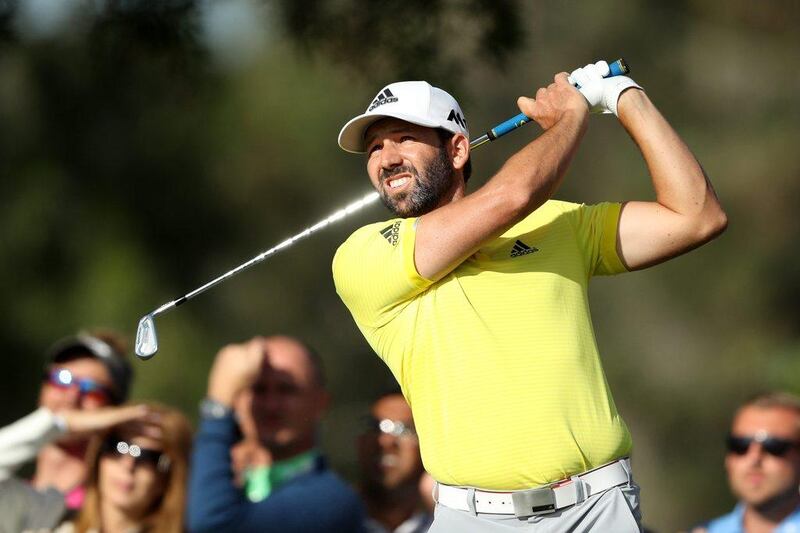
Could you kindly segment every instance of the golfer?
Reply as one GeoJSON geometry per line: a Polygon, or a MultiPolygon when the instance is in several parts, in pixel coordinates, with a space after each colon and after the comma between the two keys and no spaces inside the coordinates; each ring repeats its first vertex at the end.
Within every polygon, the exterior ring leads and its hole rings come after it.
{"type": "MultiPolygon", "coordinates": [[[[689,251],[721,234],[727,219],[699,163],[638,85],[627,77],[602,78],[600,62],[577,70],[569,76],[582,87],[579,92],[563,72],[548,86],[518,100],[519,109],[546,130],[509,159],[485,185],[467,195],[471,153],[466,117],[451,95],[422,81],[393,83],[380,90],[365,112],[344,125],[338,144],[348,152],[365,153],[369,179],[396,218],[360,228],[338,249],[332,265],[336,288],[365,338],[394,374],[412,408],[425,467],[437,481],[433,494],[437,502],[432,532],[507,531],[510,526],[529,531],[639,531],[641,523],[638,496],[630,471],[631,436],[615,405],[599,359],[587,301],[589,278],[647,268],[689,251]],[[655,191],[656,200],[588,205],[551,200],[587,130],[590,111],[614,113],[642,153],[655,191]]],[[[602,180],[603,176],[572,176],[576,179],[602,180]]]]}

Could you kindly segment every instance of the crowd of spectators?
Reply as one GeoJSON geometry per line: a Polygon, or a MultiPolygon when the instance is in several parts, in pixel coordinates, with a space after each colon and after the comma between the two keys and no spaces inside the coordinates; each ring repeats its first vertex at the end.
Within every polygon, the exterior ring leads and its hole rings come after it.
{"type": "MultiPolygon", "coordinates": [[[[424,533],[431,524],[435,505],[431,491],[434,483],[423,467],[411,409],[400,391],[394,389],[373,399],[355,444],[359,473],[353,486],[331,469],[318,439],[320,424],[332,402],[319,354],[302,340],[285,336],[259,337],[220,348],[212,366],[196,432],[180,410],[152,402],[128,402],[133,376],[122,338],[113,332],[95,331],[58,340],[47,352],[36,410],[0,430],[0,532],[157,532],[206,531],[424,533]],[[22,465],[33,462],[33,474],[24,479],[17,475],[22,465]]],[[[690,528],[693,533],[795,531],[800,525],[800,398],[785,392],[771,392],[748,400],[734,414],[724,459],[730,486],[739,503],[731,513],[690,528]]]]}

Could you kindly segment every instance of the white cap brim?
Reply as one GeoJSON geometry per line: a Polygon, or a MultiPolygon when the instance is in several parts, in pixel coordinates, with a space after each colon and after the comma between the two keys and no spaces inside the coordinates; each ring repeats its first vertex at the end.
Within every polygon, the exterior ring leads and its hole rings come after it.
{"type": "Polygon", "coordinates": [[[341,148],[347,152],[360,154],[366,153],[365,138],[366,130],[374,123],[384,118],[395,118],[426,127],[439,128],[440,124],[434,121],[427,121],[417,116],[408,115],[401,113],[365,113],[352,119],[345,124],[341,130],[338,137],[338,143],[341,148]]]}

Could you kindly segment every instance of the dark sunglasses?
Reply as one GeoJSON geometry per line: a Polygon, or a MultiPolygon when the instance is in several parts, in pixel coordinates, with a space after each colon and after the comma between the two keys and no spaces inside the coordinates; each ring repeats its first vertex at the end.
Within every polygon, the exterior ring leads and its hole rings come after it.
{"type": "Polygon", "coordinates": [[[363,418],[363,423],[367,431],[373,433],[383,433],[392,435],[396,437],[401,437],[405,436],[412,437],[416,437],[416,432],[414,428],[400,421],[388,419],[378,419],[371,416],[367,416],[363,418]]]}
{"type": "Polygon", "coordinates": [[[753,442],[759,443],[765,452],[776,457],[782,457],[790,450],[800,446],[800,442],[787,440],[769,436],[765,434],[758,434],[755,436],[744,436],[728,435],[726,443],[728,451],[736,455],[745,455],[753,442]]]}
{"type": "Polygon", "coordinates": [[[163,451],[143,448],[138,445],[129,443],[114,436],[112,436],[104,441],[102,448],[103,455],[113,457],[118,459],[127,455],[133,457],[135,467],[146,466],[157,470],[161,472],[166,472],[169,468],[171,461],[163,451]]]}
{"type": "Polygon", "coordinates": [[[104,403],[110,403],[114,397],[113,391],[109,388],[92,379],[86,378],[77,378],[73,376],[72,372],[64,368],[56,368],[49,372],[45,372],[44,378],[49,384],[59,388],[66,389],[77,386],[81,397],[89,397],[104,403]]]}

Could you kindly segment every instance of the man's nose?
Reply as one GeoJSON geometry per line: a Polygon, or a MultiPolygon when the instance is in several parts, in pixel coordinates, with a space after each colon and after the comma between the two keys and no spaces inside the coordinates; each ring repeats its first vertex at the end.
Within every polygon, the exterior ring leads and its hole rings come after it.
{"type": "Polygon", "coordinates": [[[396,447],[398,443],[398,437],[388,433],[381,432],[378,438],[378,442],[381,448],[388,449],[396,447]]]}
{"type": "Polygon", "coordinates": [[[757,442],[752,442],[749,447],[746,456],[746,458],[754,463],[759,463],[763,458],[766,452],[765,452],[761,443],[757,442]]]}
{"type": "Polygon", "coordinates": [[[385,169],[393,168],[402,164],[403,159],[398,149],[398,146],[393,142],[388,140],[383,143],[381,151],[381,166],[385,169]]]}
{"type": "MultiPolygon", "coordinates": [[[[272,390],[254,399],[254,405],[258,405],[261,410],[274,411],[282,410],[285,406],[286,402],[286,396],[278,391],[272,390]]],[[[254,407],[253,411],[258,408],[254,407]]]]}

